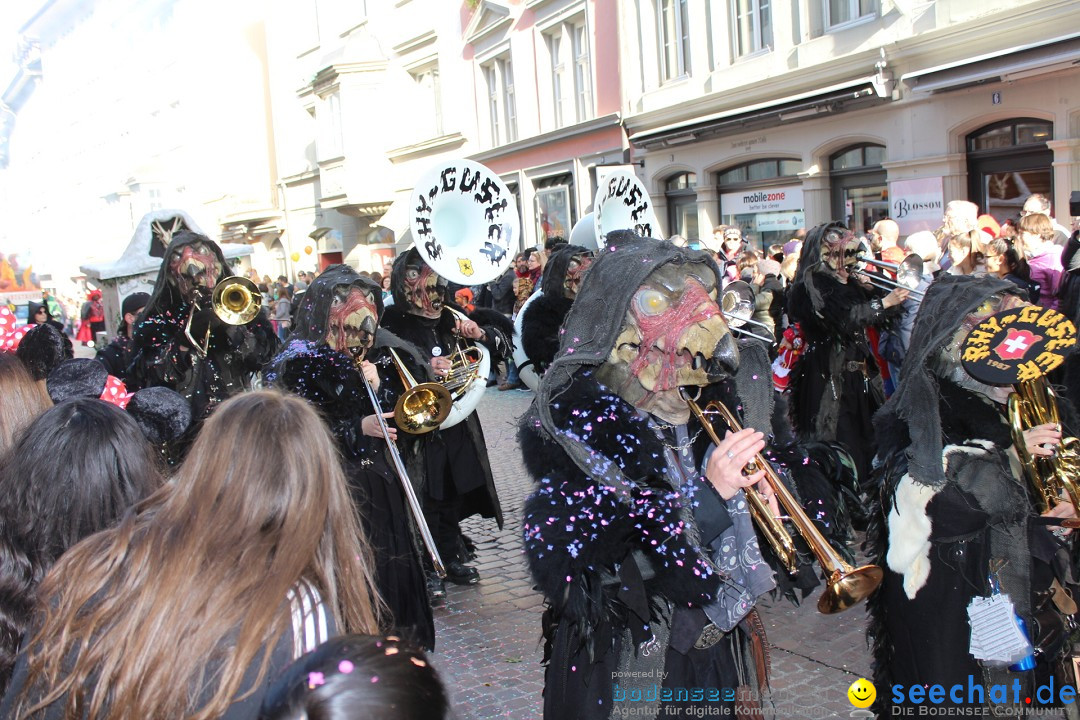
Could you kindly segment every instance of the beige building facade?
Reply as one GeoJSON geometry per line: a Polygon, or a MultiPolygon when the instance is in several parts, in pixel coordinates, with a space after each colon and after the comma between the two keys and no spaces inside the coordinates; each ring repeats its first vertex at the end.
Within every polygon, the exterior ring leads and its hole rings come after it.
{"type": "Polygon", "coordinates": [[[666,232],[701,238],[719,224],[738,224],[760,247],[788,239],[795,230],[836,218],[861,231],[886,215],[899,220],[903,234],[939,226],[945,202],[969,198],[1000,221],[1017,215],[1027,195],[1038,192],[1050,197],[1057,220],[1068,226],[1068,197],[1080,184],[1080,8],[1074,1],[959,0],[918,3],[898,0],[738,0],[703,3],[690,0],[635,0],[620,5],[627,130],[640,177],[647,183],[666,232]]]}

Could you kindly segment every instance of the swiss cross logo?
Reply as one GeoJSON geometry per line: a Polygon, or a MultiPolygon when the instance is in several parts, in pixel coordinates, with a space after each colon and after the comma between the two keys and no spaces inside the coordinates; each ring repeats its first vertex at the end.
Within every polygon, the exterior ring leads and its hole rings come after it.
{"type": "Polygon", "coordinates": [[[1029,348],[1043,338],[1026,330],[1010,329],[1005,338],[993,351],[1003,360],[1009,361],[1023,358],[1029,348]]]}

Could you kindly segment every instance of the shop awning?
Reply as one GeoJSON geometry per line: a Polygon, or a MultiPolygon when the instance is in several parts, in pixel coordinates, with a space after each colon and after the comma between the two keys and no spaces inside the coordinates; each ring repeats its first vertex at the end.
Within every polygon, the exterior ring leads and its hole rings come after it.
{"type": "Polygon", "coordinates": [[[1014,47],[999,51],[905,74],[900,79],[917,93],[934,93],[950,91],[992,82],[1006,82],[1062,70],[1080,67],[1080,32],[1035,43],[1014,47]]]}
{"type": "Polygon", "coordinates": [[[393,231],[397,240],[401,239],[410,226],[409,212],[412,199],[412,192],[399,193],[398,197],[392,202],[384,214],[371,224],[393,231]]]}
{"type": "MultiPolygon", "coordinates": [[[[873,84],[874,76],[868,76],[822,88],[817,88],[796,94],[689,119],[660,127],[635,132],[629,127],[629,137],[632,144],[645,147],[661,145],[676,145],[693,141],[796,120],[809,119],[848,109],[850,103],[860,100],[868,103],[885,102],[875,92],[873,84]]],[[[628,119],[628,127],[634,123],[628,119]]]]}

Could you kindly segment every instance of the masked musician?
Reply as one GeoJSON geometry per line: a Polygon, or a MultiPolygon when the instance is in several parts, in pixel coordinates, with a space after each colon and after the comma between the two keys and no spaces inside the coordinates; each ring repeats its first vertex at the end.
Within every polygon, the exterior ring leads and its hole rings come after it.
{"type": "Polygon", "coordinates": [[[585,273],[592,261],[592,253],[582,246],[564,245],[553,254],[544,268],[540,283],[540,293],[522,310],[521,339],[524,351],[535,368],[538,374],[542,374],[551,363],[559,347],[559,329],[579,290],[585,273]]]}
{"type": "MultiPolygon", "coordinates": [[[[560,349],[538,388],[536,400],[519,427],[526,467],[540,485],[524,507],[524,542],[532,574],[545,596],[546,674],[544,718],[617,718],[631,696],[662,716],[673,688],[703,688],[703,696],[678,705],[717,714],[734,712],[734,688],[760,681],[765,666],[751,661],[753,640],[765,641],[752,607],[759,596],[774,587],[773,571],[763,562],[743,492],[762,478],[760,471],[745,476],[742,471],[764,444],[763,434],[748,428],[726,436],[704,459],[694,452],[694,442],[702,433],[679,389],[711,385],[734,374],[740,355],[717,303],[721,274],[710,254],[621,231],[610,234],[566,318],[560,349]]],[[[775,502],[765,483],[759,486],[775,502]]]]}
{"type": "Polygon", "coordinates": [[[252,377],[274,354],[278,346],[272,327],[261,310],[247,325],[228,325],[217,316],[211,306],[211,298],[216,284],[229,275],[229,267],[218,245],[205,236],[184,230],[174,236],[165,254],[153,292],[136,325],[133,336],[134,359],[128,374],[128,382],[133,389],[154,386],[170,387],[191,402],[194,418],[200,422],[216,404],[250,387],[252,377]]]}
{"type": "MultiPolygon", "coordinates": [[[[361,371],[375,390],[382,408],[393,410],[401,385],[387,349],[394,347],[412,374],[420,376],[426,360],[421,358],[418,350],[386,330],[377,328],[383,305],[379,286],[343,264],[328,267],[308,288],[299,304],[296,323],[288,343],[273,361],[266,375],[268,383],[292,391],[316,405],[328,422],[342,456],[348,482],[364,530],[374,554],[376,587],[390,612],[393,629],[429,649],[434,649],[434,624],[420,555],[403,489],[386,458],[386,442],[372,406],[360,375],[361,371]]],[[[389,441],[400,437],[391,423],[389,441]]]]}
{"type": "Polygon", "coordinates": [[[818,225],[807,234],[793,284],[788,294],[788,310],[791,321],[799,323],[806,345],[792,376],[791,418],[795,429],[802,441],[840,441],[855,460],[860,480],[868,478],[874,451],[874,441],[871,418],[883,401],[883,390],[877,365],[867,342],[866,329],[900,315],[908,290],[896,289],[882,297],[852,272],[860,250],[859,240],[840,222],[818,225]]]}
{"type": "MultiPolygon", "coordinates": [[[[405,437],[403,450],[410,477],[422,485],[425,516],[447,570],[447,579],[456,584],[473,584],[479,581],[479,572],[465,563],[465,553],[459,524],[461,519],[475,514],[495,518],[501,529],[503,520],[479,417],[474,410],[459,424],[422,435],[405,437]]],[[[510,353],[512,328],[507,318],[492,309],[477,309],[470,319],[463,319],[446,307],[447,281],[428,266],[414,248],[397,258],[393,266],[391,286],[394,301],[382,318],[383,327],[415,345],[429,360],[437,379],[451,372],[455,348],[461,343],[481,343],[489,351],[493,364],[510,353]]],[[[429,576],[432,593],[436,598],[446,594],[437,576],[429,576]]]]}
{"type": "MultiPolygon", "coordinates": [[[[904,687],[899,704],[893,692],[878,692],[879,717],[901,714],[923,703],[934,685],[946,688],[938,704],[973,706],[1011,705],[1006,714],[1023,713],[1025,706],[1059,705],[1060,695],[1034,692],[1039,685],[1075,685],[1071,665],[1063,672],[1075,602],[1065,592],[1075,581],[1067,531],[1053,526],[1054,519],[1074,516],[1072,504],[1063,501],[1039,519],[1030,488],[1018,469],[1017,454],[1004,405],[1011,388],[978,381],[964,365],[963,344],[974,328],[995,313],[1026,305],[1013,283],[995,278],[944,276],[930,286],[917,319],[899,387],[875,418],[883,474],[880,509],[867,534],[872,555],[887,571],[880,591],[871,602],[870,634],[876,659],[874,681],[877,688],[904,687]],[[991,644],[975,640],[991,634],[1003,637],[1014,631],[1015,616],[1021,618],[1036,653],[1016,660],[1017,666],[976,660],[991,644]],[[1006,595],[1011,606],[993,623],[975,632],[969,611],[975,599],[1006,595]],[[949,691],[958,684],[963,688],[958,697],[949,691]]],[[[1060,450],[1061,427],[1045,424],[1029,426],[1023,433],[1024,446],[1035,456],[1050,457],[1060,450]]],[[[1019,343],[1005,344],[1010,337],[992,339],[989,356],[998,364],[1034,359],[1040,353],[1018,333],[1019,343]]],[[[1055,330],[1053,323],[1040,323],[1034,341],[1055,330]]]]}

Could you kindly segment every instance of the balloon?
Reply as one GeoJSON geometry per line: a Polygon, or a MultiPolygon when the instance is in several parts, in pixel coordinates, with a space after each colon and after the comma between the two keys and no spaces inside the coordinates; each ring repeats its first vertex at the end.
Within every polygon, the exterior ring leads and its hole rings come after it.
{"type": "Polygon", "coordinates": [[[300,254],[296,252],[293,252],[290,256],[293,262],[298,262],[300,259],[300,254]]]}
{"type": "Polygon", "coordinates": [[[313,253],[313,248],[310,244],[304,247],[304,252],[309,255],[313,253]]]}

